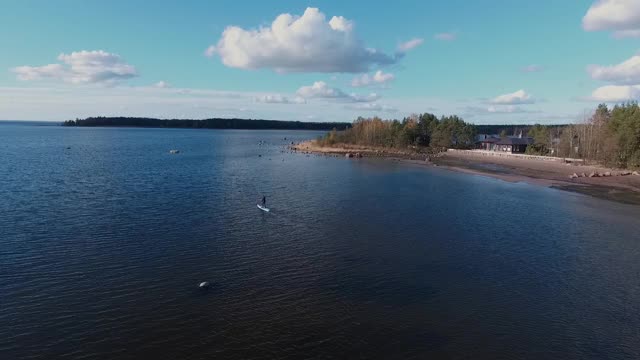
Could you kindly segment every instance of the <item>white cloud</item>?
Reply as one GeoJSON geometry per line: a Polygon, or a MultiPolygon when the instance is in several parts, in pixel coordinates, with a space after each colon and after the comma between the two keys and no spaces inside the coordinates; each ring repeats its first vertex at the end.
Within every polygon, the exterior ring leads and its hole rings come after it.
{"type": "Polygon", "coordinates": [[[298,96],[292,99],[288,97],[278,94],[268,94],[260,96],[254,98],[256,102],[272,104],[305,104],[306,100],[302,97],[298,96]]]}
{"type": "Polygon", "coordinates": [[[421,45],[424,41],[422,38],[414,38],[410,40],[405,42],[400,43],[397,47],[397,51],[401,53],[405,53],[421,45]]]}
{"type": "Polygon", "coordinates": [[[640,84],[640,55],[636,55],[619,64],[610,66],[591,65],[587,67],[587,71],[593,79],[609,82],[619,85],[633,85],[640,84]]]}
{"type": "Polygon", "coordinates": [[[352,102],[362,103],[373,102],[381,98],[379,95],[375,93],[371,93],[367,95],[363,95],[353,94],[353,93],[349,95],[348,100],[352,102]]]}
{"type": "Polygon", "coordinates": [[[371,77],[369,74],[363,74],[360,76],[354,78],[351,83],[351,87],[364,87],[374,85],[384,85],[394,80],[395,76],[390,73],[385,73],[381,70],[377,70],[371,77]]]}
{"type": "Polygon", "coordinates": [[[65,69],[62,65],[58,64],[48,64],[50,65],[39,66],[41,67],[21,66],[11,69],[16,75],[18,79],[24,81],[39,80],[49,78],[56,78],[60,77],[65,73],[65,69]]]}
{"type": "Polygon", "coordinates": [[[526,66],[522,68],[521,67],[521,71],[526,73],[539,72],[543,71],[544,69],[542,66],[534,64],[526,66]]]}
{"type": "Polygon", "coordinates": [[[331,87],[326,83],[322,81],[316,81],[313,85],[300,87],[295,94],[302,98],[332,99],[347,102],[352,102],[356,103],[363,102],[372,102],[377,100],[381,97],[376,93],[372,93],[367,95],[352,94],[348,94],[337,88],[331,87]]]}
{"type": "Polygon", "coordinates": [[[398,110],[397,108],[390,106],[382,104],[374,103],[360,103],[362,104],[348,105],[346,108],[354,110],[366,111],[383,112],[397,112],[398,110]]]}
{"type": "Polygon", "coordinates": [[[519,106],[509,105],[507,106],[490,106],[487,108],[487,112],[490,113],[500,114],[501,113],[509,114],[516,113],[536,113],[539,111],[533,110],[528,110],[521,107],[519,106]]]}
{"type": "Polygon", "coordinates": [[[626,30],[616,31],[613,35],[613,37],[617,39],[628,38],[640,38],[640,29],[636,30],[626,30]]]}
{"type": "Polygon", "coordinates": [[[170,84],[164,81],[160,81],[156,83],[153,86],[157,88],[169,88],[170,86],[170,84]]]}
{"type": "Polygon", "coordinates": [[[304,98],[344,98],[349,96],[343,92],[339,89],[331,87],[323,81],[316,81],[313,85],[300,87],[297,91],[298,95],[304,98]]]}
{"type": "Polygon", "coordinates": [[[614,31],[614,37],[620,38],[635,34],[640,30],[640,1],[636,0],[598,0],[589,8],[582,21],[583,28],[587,31],[614,31]]]}
{"type": "Polygon", "coordinates": [[[329,22],[330,27],[335,30],[345,32],[349,32],[353,30],[354,26],[353,22],[341,16],[334,16],[329,22]]]}
{"type": "Polygon", "coordinates": [[[535,103],[535,99],[531,97],[531,95],[522,90],[515,91],[517,92],[501,95],[496,97],[491,100],[490,99],[490,103],[498,105],[512,105],[527,104],[531,104],[535,103]]]}
{"type": "Polygon", "coordinates": [[[107,84],[114,83],[137,76],[137,72],[134,66],[125,63],[119,55],[106,52],[102,50],[92,51],[87,51],[83,50],[69,54],[60,54],[57,59],[63,64],[50,64],[38,67],[28,66],[20,66],[12,69],[19,80],[27,81],[49,79],[61,80],[65,82],[76,84],[89,84],[100,83],[107,84]]]}
{"type": "Polygon", "coordinates": [[[216,48],[214,45],[210,45],[206,50],[205,48],[204,55],[208,57],[212,57],[214,56],[216,52],[216,48]]]}
{"type": "Polygon", "coordinates": [[[537,110],[530,110],[523,108],[519,106],[511,105],[506,106],[490,106],[486,107],[478,106],[468,106],[462,109],[464,115],[471,116],[482,114],[491,114],[495,115],[508,114],[513,114],[536,113],[541,113],[537,110]]]}
{"type": "Polygon", "coordinates": [[[217,54],[226,66],[244,69],[259,69],[264,68],[273,69],[278,72],[365,72],[373,65],[386,65],[395,63],[398,58],[367,47],[355,36],[354,23],[340,16],[334,16],[327,22],[325,15],[316,8],[307,8],[302,16],[294,16],[290,14],[281,14],[272,22],[271,26],[246,30],[237,26],[228,26],[215,46],[210,46],[204,53],[210,56],[217,54]]]}
{"type": "Polygon", "coordinates": [[[628,86],[608,85],[598,88],[592,92],[591,96],[586,99],[587,100],[602,102],[623,102],[631,100],[636,100],[640,99],[640,85],[632,86],[628,86]]]}
{"type": "Polygon", "coordinates": [[[439,33],[434,35],[434,38],[438,40],[447,41],[452,41],[456,39],[458,34],[450,32],[446,32],[444,33],[439,33]]]}

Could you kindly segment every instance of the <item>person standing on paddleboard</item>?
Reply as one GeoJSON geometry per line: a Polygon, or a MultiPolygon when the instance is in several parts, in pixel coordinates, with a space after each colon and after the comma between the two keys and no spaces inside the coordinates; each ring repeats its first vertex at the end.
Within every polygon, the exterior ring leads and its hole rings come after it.
{"type": "Polygon", "coordinates": [[[266,198],[264,195],[262,198],[262,206],[265,207],[266,207],[266,198]]]}

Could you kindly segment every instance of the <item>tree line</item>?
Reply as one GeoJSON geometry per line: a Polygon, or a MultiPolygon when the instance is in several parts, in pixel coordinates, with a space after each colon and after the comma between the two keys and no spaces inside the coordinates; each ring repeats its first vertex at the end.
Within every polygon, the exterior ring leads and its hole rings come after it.
{"type": "Polygon", "coordinates": [[[291,130],[329,130],[333,129],[344,130],[351,124],[344,122],[332,122],[328,123],[316,122],[285,121],[273,120],[259,120],[232,118],[227,119],[221,118],[214,118],[201,120],[185,119],[164,119],[133,117],[91,117],[84,119],[68,120],[63,123],[63,126],[107,127],[145,127],[162,128],[231,129],[291,130]]]}
{"type": "Polygon", "coordinates": [[[474,126],[465,122],[457,116],[443,116],[439,118],[433,114],[426,113],[407,117],[401,120],[383,120],[377,117],[369,118],[360,117],[354,121],[351,127],[343,131],[334,130],[317,140],[323,146],[340,143],[379,147],[404,148],[410,147],[415,148],[430,148],[434,149],[451,148],[459,148],[463,149],[473,147],[476,131],[474,126]]]}
{"type": "Polygon", "coordinates": [[[549,126],[535,125],[529,130],[529,134],[534,140],[534,144],[527,149],[528,153],[535,154],[584,159],[611,166],[623,168],[640,168],[640,108],[637,102],[632,102],[618,105],[610,109],[606,104],[600,104],[593,114],[580,123],[561,126],[549,126]]]}

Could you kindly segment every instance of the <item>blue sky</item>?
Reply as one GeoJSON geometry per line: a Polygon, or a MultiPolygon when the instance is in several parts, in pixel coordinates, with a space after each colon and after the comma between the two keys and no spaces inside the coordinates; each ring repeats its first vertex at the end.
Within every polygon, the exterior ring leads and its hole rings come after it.
{"type": "Polygon", "coordinates": [[[0,119],[60,120],[97,115],[149,116],[167,118],[243,117],[311,121],[350,121],[360,115],[399,118],[415,113],[457,114],[474,123],[561,123],[579,121],[599,102],[613,103],[640,98],[640,2],[636,0],[558,0],[408,1],[393,3],[386,1],[192,1],[186,2],[168,1],[29,1],[5,0],[0,18],[0,119]]]}

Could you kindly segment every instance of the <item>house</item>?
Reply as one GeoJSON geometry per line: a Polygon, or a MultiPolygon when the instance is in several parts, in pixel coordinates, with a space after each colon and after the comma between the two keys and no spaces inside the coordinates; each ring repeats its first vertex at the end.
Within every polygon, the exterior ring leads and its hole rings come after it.
{"type": "Polygon", "coordinates": [[[480,134],[476,136],[475,148],[478,149],[492,151],[494,150],[495,145],[500,139],[498,135],[497,135],[480,134]]]}
{"type": "Polygon", "coordinates": [[[504,137],[495,143],[494,147],[494,151],[516,153],[525,153],[527,146],[533,144],[533,139],[529,137],[504,137]]]}

